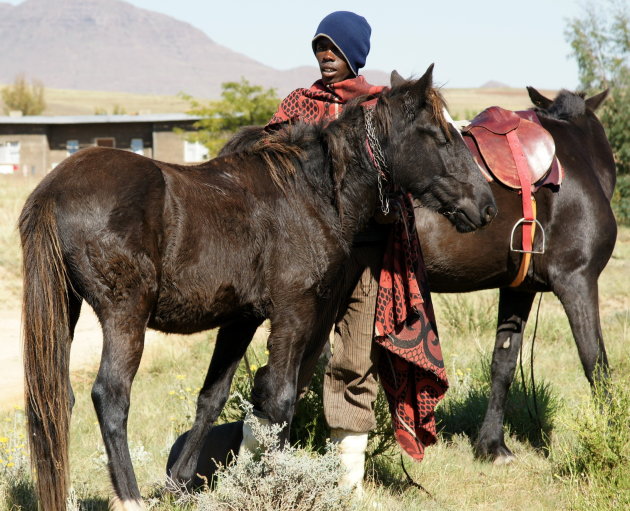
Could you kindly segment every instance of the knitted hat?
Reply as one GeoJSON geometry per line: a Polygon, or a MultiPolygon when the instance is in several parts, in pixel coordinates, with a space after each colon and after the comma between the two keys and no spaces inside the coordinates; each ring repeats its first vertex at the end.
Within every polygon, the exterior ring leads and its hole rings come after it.
{"type": "Polygon", "coordinates": [[[312,42],[313,51],[315,52],[315,40],[322,36],[328,38],[340,51],[354,74],[358,76],[358,70],[363,67],[370,49],[370,42],[371,28],[365,18],[349,11],[337,11],[328,15],[320,22],[312,42]]]}

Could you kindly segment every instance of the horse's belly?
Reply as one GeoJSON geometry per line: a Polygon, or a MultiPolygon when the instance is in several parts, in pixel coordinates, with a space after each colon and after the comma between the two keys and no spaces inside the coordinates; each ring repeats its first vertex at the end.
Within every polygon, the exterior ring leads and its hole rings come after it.
{"type": "Polygon", "coordinates": [[[258,315],[264,314],[261,299],[254,299],[256,294],[250,291],[244,292],[237,287],[234,282],[215,285],[209,277],[207,280],[190,278],[167,282],[161,285],[157,303],[148,325],[150,328],[173,333],[192,333],[217,327],[245,316],[258,315]]]}
{"type": "Polygon", "coordinates": [[[508,265],[512,264],[509,248],[509,227],[499,225],[496,219],[485,229],[469,233],[458,233],[447,219],[440,215],[424,210],[417,210],[416,224],[431,291],[438,292],[466,292],[510,285],[508,265]]]}

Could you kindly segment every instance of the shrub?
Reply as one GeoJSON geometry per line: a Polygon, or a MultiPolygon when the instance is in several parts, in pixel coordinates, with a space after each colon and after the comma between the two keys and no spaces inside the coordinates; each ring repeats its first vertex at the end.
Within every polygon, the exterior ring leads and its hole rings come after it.
{"type": "Polygon", "coordinates": [[[337,482],[341,474],[340,460],[334,448],[330,444],[323,455],[317,455],[291,446],[281,449],[278,437],[282,427],[278,425],[266,426],[254,420],[249,422],[260,447],[255,453],[247,452],[239,456],[238,462],[225,467],[220,467],[217,473],[217,484],[214,492],[206,491],[192,498],[196,501],[199,511],[219,511],[223,510],[240,511],[341,511],[351,508],[351,497],[349,491],[338,487],[337,482]]]}
{"type": "Polygon", "coordinates": [[[4,103],[4,111],[8,114],[11,110],[21,111],[23,115],[39,115],[45,110],[46,106],[44,95],[44,87],[42,83],[38,81],[32,81],[30,87],[23,75],[19,75],[15,80],[13,84],[2,89],[0,94],[4,103]]]}
{"type": "Polygon", "coordinates": [[[554,469],[555,475],[569,484],[574,495],[576,508],[585,510],[614,509],[630,509],[630,503],[630,431],[630,392],[627,382],[615,381],[606,389],[600,387],[595,389],[594,398],[586,400],[575,412],[573,418],[568,420],[567,426],[574,436],[553,450],[554,469]]]}
{"type": "Polygon", "coordinates": [[[612,206],[617,222],[621,225],[630,225],[630,174],[626,175],[618,175],[615,189],[612,200],[612,206]]]}

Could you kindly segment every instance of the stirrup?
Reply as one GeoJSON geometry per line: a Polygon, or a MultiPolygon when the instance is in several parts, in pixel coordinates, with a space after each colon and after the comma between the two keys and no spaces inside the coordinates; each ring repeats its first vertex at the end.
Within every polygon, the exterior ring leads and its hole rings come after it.
{"type": "Polygon", "coordinates": [[[520,218],[514,225],[511,232],[510,239],[510,250],[513,252],[523,253],[538,254],[544,254],[546,245],[545,233],[541,223],[540,223],[538,219],[533,219],[529,220],[524,218],[520,218]],[[532,250],[530,251],[514,248],[514,236],[517,228],[522,224],[535,224],[539,227],[542,234],[542,249],[538,251],[533,249],[533,239],[532,242],[532,250]]]}

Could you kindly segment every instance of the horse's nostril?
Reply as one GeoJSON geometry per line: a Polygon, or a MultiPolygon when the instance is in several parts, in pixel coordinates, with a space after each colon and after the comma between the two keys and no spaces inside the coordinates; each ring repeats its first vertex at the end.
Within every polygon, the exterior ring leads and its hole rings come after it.
{"type": "Polygon", "coordinates": [[[486,222],[487,223],[488,223],[493,220],[497,213],[498,212],[496,206],[492,205],[486,206],[486,207],[484,211],[484,218],[486,222]]]}

